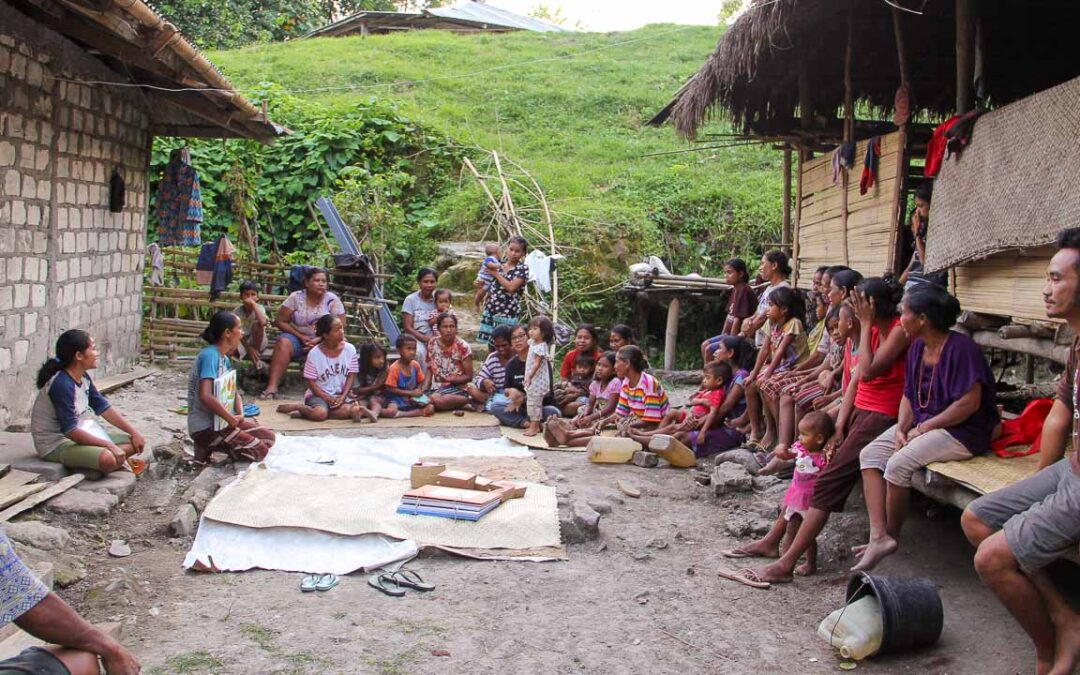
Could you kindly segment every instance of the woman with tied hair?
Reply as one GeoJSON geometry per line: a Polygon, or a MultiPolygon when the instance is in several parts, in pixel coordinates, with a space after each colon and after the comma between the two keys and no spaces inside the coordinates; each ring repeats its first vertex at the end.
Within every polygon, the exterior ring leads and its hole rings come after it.
{"type": "Polygon", "coordinates": [[[56,356],[46,361],[37,372],[36,383],[39,392],[32,408],[30,428],[36,452],[45,461],[56,462],[73,469],[90,469],[108,473],[124,467],[129,457],[142,451],[146,440],[96,388],[88,372],[98,366],[98,353],[94,339],[84,330],[72,329],[60,334],[55,345],[56,356]],[[106,433],[102,427],[88,419],[90,411],[110,423],[121,432],[106,433]]]}
{"type": "Polygon", "coordinates": [[[905,294],[900,320],[902,329],[912,341],[906,361],[906,380],[897,423],[865,447],[860,454],[862,480],[871,528],[869,544],[854,549],[860,559],[853,571],[871,570],[880,560],[897,551],[900,531],[908,512],[913,473],[933,462],[966,460],[989,451],[992,438],[1000,420],[995,402],[995,379],[981,349],[969,336],[950,330],[960,313],[960,303],[944,289],[934,284],[920,284],[905,294]]]}
{"type": "Polygon", "coordinates": [[[304,288],[289,295],[279,309],[274,325],[280,332],[272,352],[267,385],[260,398],[269,400],[276,399],[280,382],[291,360],[304,361],[309,351],[321,342],[315,331],[316,322],[324,315],[331,314],[339,318],[344,325],[346,321],[344,305],[336,294],[328,290],[328,273],[324,268],[312,267],[305,271],[304,288]]]}
{"type": "Polygon", "coordinates": [[[201,338],[209,344],[200,351],[190,371],[187,397],[189,434],[195,445],[194,460],[197,465],[204,465],[214,451],[226,452],[234,460],[262,461],[277,440],[274,432],[243,416],[243,404],[239,390],[235,389],[233,405],[227,407],[215,393],[216,388],[235,387],[235,371],[229,354],[234,353],[243,335],[240,320],[233,312],[222,310],[214,314],[201,338]]]}
{"type": "Polygon", "coordinates": [[[741,334],[748,339],[752,339],[756,347],[761,348],[768,337],[764,330],[767,319],[767,311],[771,303],[771,295],[777,288],[790,287],[788,279],[792,271],[786,254],[778,250],[772,250],[763,255],[759,268],[759,276],[768,282],[768,286],[760,294],[756,311],[754,315],[744,320],[741,325],[741,334]]]}

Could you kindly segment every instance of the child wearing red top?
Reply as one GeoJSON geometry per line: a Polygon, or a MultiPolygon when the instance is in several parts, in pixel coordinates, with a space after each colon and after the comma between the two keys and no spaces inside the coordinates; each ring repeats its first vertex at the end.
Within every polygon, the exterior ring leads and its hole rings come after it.
{"type": "Polygon", "coordinates": [[[709,429],[720,424],[717,413],[724,400],[726,386],[733,376],[731,366],[726,362],[710,362],[703,370],[702,388],[689,399],[690,409],[672,409],[667,412],[657,429],[646,432],[633,432],[630,437],[646,446],[653,436],[659,434],[671,435],[685,445],[692,445],[691,432],[697,431],[701,439],[709,429]]]}

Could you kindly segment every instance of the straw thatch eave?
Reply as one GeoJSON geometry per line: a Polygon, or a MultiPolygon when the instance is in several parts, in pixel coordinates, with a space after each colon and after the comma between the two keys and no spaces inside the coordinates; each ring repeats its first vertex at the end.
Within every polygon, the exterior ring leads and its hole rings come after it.
{"type": "MultiPolygon", "coordinates": [[[[900,78],[892,9],[880,0],[757,0],[726,32],[702,67],[649,123],[660,124],[670,119],[680,135],[692,138],[709,119],[718,116],[730,121],[738,131],[749,135],[764,136],[812,132],[840,116],[844,100],[843,65],[850,7],[853,39],[852,88],[857,108],[879,119],[890,115],[900,78]],[[810,97],[810,127],[800,125],[799,68],[804,72],[810,97]]],[[[986,102],[993,106],[1003,104],[1080,75],[1080,64],[1069,47],[1080,26],[1080,3],[1062,0],[999,0],[979,3],[986,102]]],[[[929,0],[922,15],[900,13],[914,98],[913,112],[927,120],[951,115],[956,103],[954,1],[929,0]]]]}

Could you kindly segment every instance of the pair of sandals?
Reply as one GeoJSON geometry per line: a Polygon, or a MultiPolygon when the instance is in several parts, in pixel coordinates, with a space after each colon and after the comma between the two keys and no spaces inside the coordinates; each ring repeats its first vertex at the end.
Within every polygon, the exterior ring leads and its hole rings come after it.
{"type": "Polygon", "coordinates": [[[305,593],[318,591],[323,592],[328,591],[339,584],[339,578],[333,574],[308,574],[302,580],[300,584],[300,590],[305,593]]]}
{"type": "Polygon", "coordinates": [[[406,588],[424,592],[435,590],[435,585],[427,583],[414,570],[402,569],[397,571],[375,575],[368,578],[368,585],[383,593],[392,597],[402,597],[407,594],[406,588]]]}

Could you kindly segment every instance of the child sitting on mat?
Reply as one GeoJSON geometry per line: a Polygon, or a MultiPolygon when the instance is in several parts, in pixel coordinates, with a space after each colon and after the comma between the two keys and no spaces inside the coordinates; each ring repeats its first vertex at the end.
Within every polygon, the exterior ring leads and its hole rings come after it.
{"type": "MultiPolygon", "coordinates": [[[[784,459],[795,459],[795,472],[782,504],[782,511],[771,529],[764,538],[751,544],[720,553],[729,558],[759,557],[778,558],[782,549],[787,549],[797,534],[806,513],[809,509],[816,481],[827,462],[824,447],[835,431],[833,418],[823,411],[814,411],[803,417],[799,424],[799,440],[793,444],[784,459]]],[[[796,575],[807,576],[816,573],[817,543],[815,539],[808,548],[805,555],[805,562],[794,570],[796,575]]]]}
{"type": "Polygon", "coordinates": [[[364,417],[372,419],[371,411],[351,401],[349,397],[359,365],[355,348],[345,340],[344,325],[340,318],[328,313],[317,320],[315,330],[320,343],[309,351],[302,374],[309,387],[302,403],[288,403],[278,406],[278,412],[314,421],[350,419],[358,421],[364,417]]]}
{"type": "Polygon", "coordinates": [[[569,424],[572,429],[581,429],[592,428],[598,421],[611,417],[615,411],[622,385],[621,380],[615,376],[615,367],[616,354],[612,350],[603,353],[595,365],[593,378],[588,387],[588,400],[569,424]]]}
{"type": "Polygon", "coordinates": [[[386,417],[408,417],[421,415],[428,417],[434,414],[434,406],[424,394],[423,382],[425,378],[419,364],[416,360],[417,342],[415,338],[403,333],[396,341],[396,347],[399,353],[399,359],[389,367],[386,378],[386,407],[382,414],[386,417]]]}
{"type": "Polygon", "coordinates": [[[555,395],[556,401],[564,416],[573,417],[588,404],[589,396],[589,390],[593,380],[596,362],[592,354],[578,354],[575,360],[570,379],[555,386],[555,395]]]}
{"type": "Polygon", "coordinates": [[[721,421],[717,414],[724,400],[727,383],[731,381],[733,374],[730,363],[713,361],[704,366],[703,373],[702,388],[692,396],[688,402],[691,408],[672,408],[666,414],[658,427],[648,432],[631,431],[630,437],[647,446],[652,437],[658,434],[671,435],[685,445],[692,446],[691,432],[697,431],[699,437],[703,437],[708,430],[718,425],[721,421]]]}
{"type": "Polygon", "coordinates": [[[388,373],[386,351],[380,344],[370,342],[361,345],[359,356],[359,371],[356,378],[353,394],[359,405],[368,409],[371,413],[372,422],[377,421],[385,406],[384,390],[388,373]]]}

